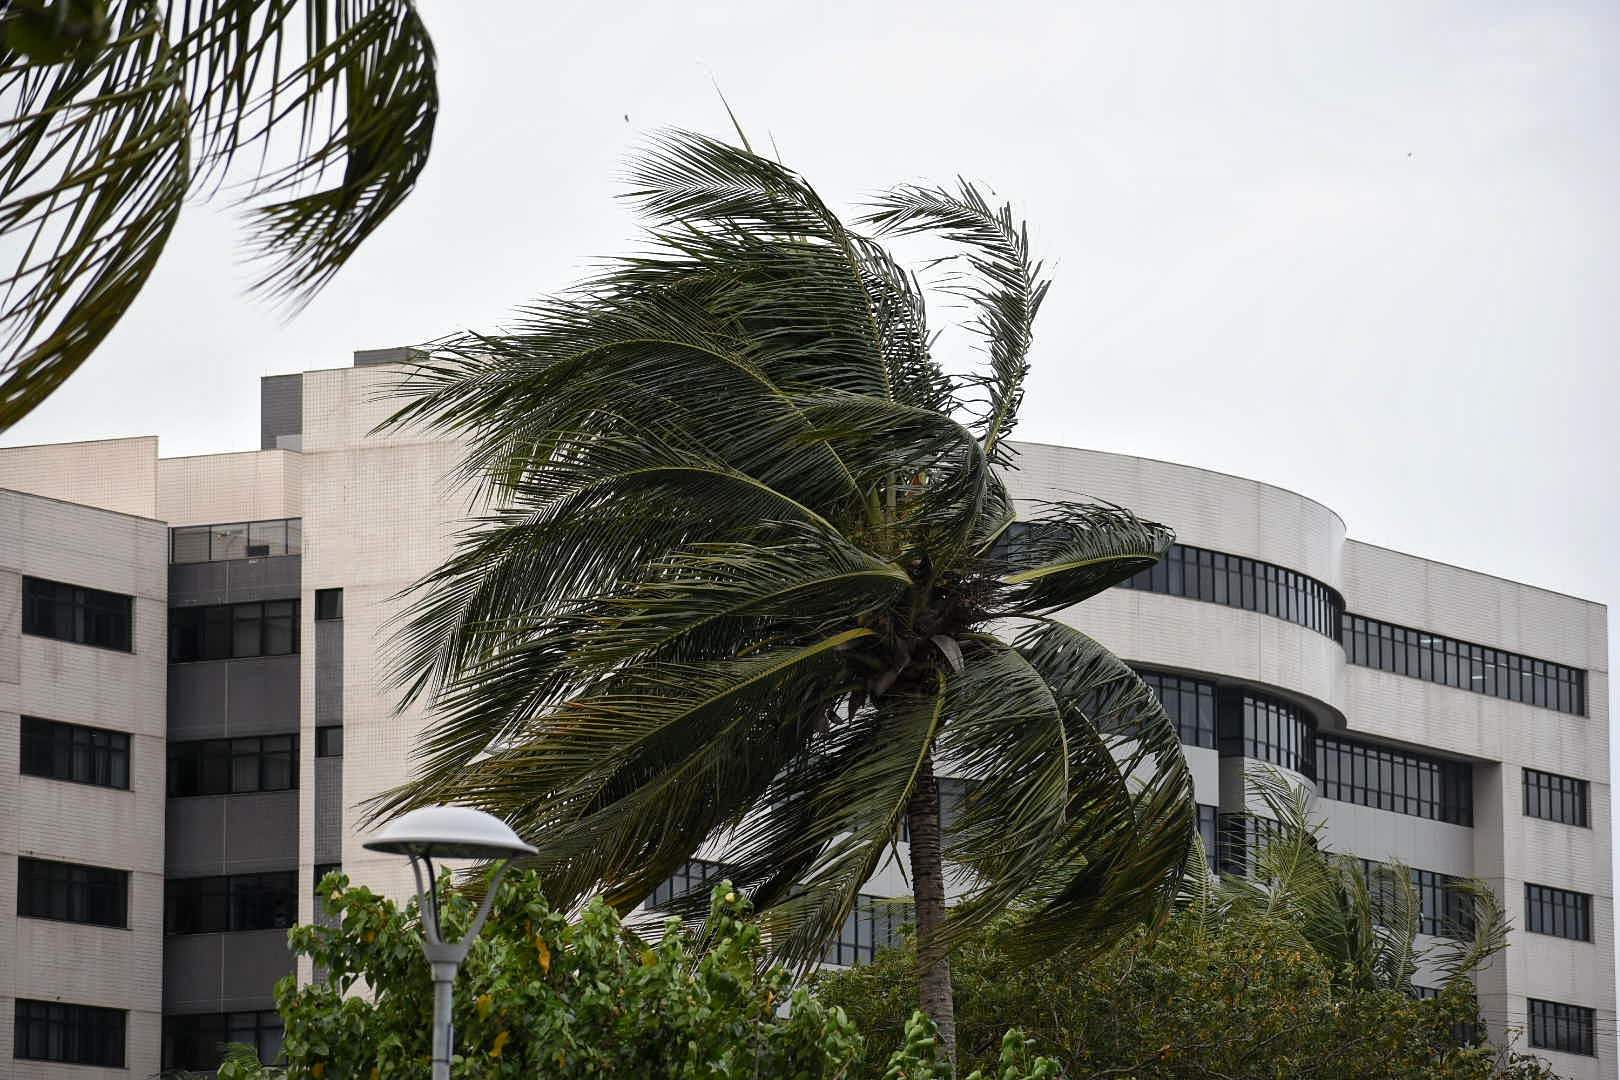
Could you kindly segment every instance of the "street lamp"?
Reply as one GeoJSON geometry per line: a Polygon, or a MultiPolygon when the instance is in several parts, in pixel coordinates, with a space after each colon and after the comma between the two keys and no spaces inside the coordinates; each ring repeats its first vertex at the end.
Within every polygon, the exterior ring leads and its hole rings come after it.
{"type": "Polygon", "coordinates": [[[521,840],[506,823],[487,813],[466,807],[438,806],[413,810],[386,824],[362,846],[369,850],[409,856],[415,878],[424,932],[424,951],[431,968],[434,987],[434,1011],[432,1045],[432,1080],[449,1080],[452,1042],[452,987],[458,968],[485,923],[509,859],[537,850],[521,840]],[[434,858],[461,858],[501,860],[473,922],[459,942],[447,942],[443,938],[434,858]]]}

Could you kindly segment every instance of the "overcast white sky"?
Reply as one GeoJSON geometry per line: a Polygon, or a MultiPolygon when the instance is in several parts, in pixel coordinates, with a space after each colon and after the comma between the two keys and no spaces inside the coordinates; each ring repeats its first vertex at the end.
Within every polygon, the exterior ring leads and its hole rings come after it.
{"type": "Polygon", "coordinates": [[[420,190],[312,307],[288,324],[246,296],[229,214],[199,205],[183,220],[156,278],[107,344],[60,392],[1,439],[6,445],[156,432],[165,455],[256,447],[258,375],[347,364],[351,349],[418,342],[460,327],[491,328],[516,304],[576,279],[592,257],[626,249],[633,226],[613,200],[615,171],[641,134],[667,124],[726,131],[716,80],[754,136],[773,135],[782,155],[836,204],[900,180],[978,177],[1019,202],[1058,280],[1043,315],[1021,437],[1186,461],[1288,486],[1340,510],[1352,536],[1620,605],[1620,368],[1620,7],[1606,2],[1129,5],[1086,3],[530,3],[423,2],[439,50],[443,104],[434,156],[420,190]]]}

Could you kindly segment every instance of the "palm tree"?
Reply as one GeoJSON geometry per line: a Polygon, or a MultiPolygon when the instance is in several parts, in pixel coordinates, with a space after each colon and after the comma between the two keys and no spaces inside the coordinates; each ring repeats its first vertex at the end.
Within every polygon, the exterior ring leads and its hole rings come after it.
{"type": "Polygon", "coordinates": [[[250,209],[250,251],[267,262],[254,287],[295,307],[310,299],[411,191],[428,157],[438,108],[432,44],[411,0],[12,0],[0,6],[0,234],[16,264],[0,285],[0,432],[15,424],[76,370],[113,328],[150,278],[188,195],[239,180],[250,209]],[[231,167],[243,157],[255,164],[245,176],[231,167]]]}
{"type": "Polygon", "coordinates": [[[1181,903],[1188,908],[1195,926],[1212,929],[1217,925],[1262,927],[1322,957],[1330,968],[1357,990],[1385,989],[1414,994],[1414,976],[1424,967],[1446,987],[1467,980],[1506,946],[1510,923],[1502,903],[1484,882],[1468,878],[1449,885],[1458,894],[1455,913],[1444,934],[1426,947],[1418,946],[1423,909],[1408,868],[1397,862],[1370,862],[1329,850],[1321,840],[1322,822],[1311,814],[1309,794],[1268,769],[1249,776],[1249,788],[1265,808],[1269,826],[1260,834],[1246,874],[1212,877],[1204,867],[1201,846],[1184,881],[1181,903]]]}
{"type": "Polygon", "coordinates": [[[1040,529],[1007,543],[1015,511],[1003,482],[1044,281],[1009,207],[992,208],[977,189],[900,188],[879,199],[860,222],[882,236],[933,233],[964,253],[948,288],[968,306],[988,363],[979,375],[953,378],[930,356],[922,287],[878,242],[847,227],[797,173],[742,148],[690,133],[664,136],[629,168],[629,197],[650,222],[646,253],[618,260],[565,295],[537,302],[510,333],[450,339],[404,382],[394,425],[429,424],[466,442],[463,475],[493,507],[419,588],[401,636],[399,671],[407,699],[428,694],[437,711],[411,782],[375,804],[379,815],[435,801],[469,802],[501,815],[544,847],[535,862],[562,905],[599,890],[621,910],[635,906],[705,843],[722,843],[734,879],[751,897],[779,960],[811,967],[906,824],[920,944],[921,1004],[953,1042],[948,953],[953,940],[1018,902],[1030,953],[1094,943],[1169,906],[1194,836],[1192,788],[1175,729],[1150,689],[1096,641],[1052,617],[1158,560],[1172,534],[1117,507],[1061,503],[1040,508],[1040,529]],[[942,838],[936,766],[977,780],[959,823],[942,838]],[[970,895],[946,924],[945,862],[970,871],[970,895]]]}

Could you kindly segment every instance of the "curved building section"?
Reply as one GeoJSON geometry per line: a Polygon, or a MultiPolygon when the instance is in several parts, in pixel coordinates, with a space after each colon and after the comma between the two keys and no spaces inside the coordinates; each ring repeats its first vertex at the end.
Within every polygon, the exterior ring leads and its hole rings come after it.
{"type": "Polygon", "coordinates": [[[1239,477],[1154,460],[1039,444],[1019,444],[1018,468],[1006,478],[1023,520],[1036,519],[1043,501],[1087,499],[1116,503],[1174,528],[1178,542],[1161,565],[1063,615],[1138,667],[1177,721],[1193,772],[1205,842],[1217,867],[1241,873],[1268,824],[1246,781],[1264,766],[1313,791],[1329,845],[1373,863],[1397,860],[1409,867],[1429,937],[1458,937],[1467,931],[1455,880],[1480,877],[1498,893],[1514,923],[1510,947],[1477,980],[1482,1015],[1497,1037],[1509,1028],[1565,1077],[1613,1077],[1615,996],[1610,824],[1606,612],[1602,605],[1348,539],[1344,523],[1331,509],[1295,493],[1239,477]]]}

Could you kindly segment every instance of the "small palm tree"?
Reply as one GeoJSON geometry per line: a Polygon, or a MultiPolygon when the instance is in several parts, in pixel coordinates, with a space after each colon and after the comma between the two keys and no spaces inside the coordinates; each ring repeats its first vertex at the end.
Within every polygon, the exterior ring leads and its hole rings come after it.
{"type": "Polygon", "coordinates": [[[1397,862],[1369,862],[1330,850],[1321,842],[1322,821],[1312,816],[1309,793],[1268,770],[1250,775],[1249,788],[1267,810],[1268,826],[1260,835],[1247,874],[1213,877],[1206,871],[1201,847],[1195,854],[1180,897],[1199,927],[1254,925],[1323,957],[1331,969],[1358,990],[1386,989],[1414,993],[1414,976],[1424,967],[1445,986],[1466,981],[1506,946],[1511,923],[1499,899],[1484,882],[1469,878],[1449,885],[1459,894],[1454,925],[1445,926],[1446,935],[1423,948],[1418,945],[1423,909],[1408,868],[1397,862]]]}
{"type": "Polygon", "coordinates": [[[322,286],[411,191],[428,157],[438,108],[433,45],[409,0],[12,0],[0,6],[0,240],[15,268],[0,281],[0,432],[22,419],[78,367],[114,327],[150,278],[188,195],[240,178],[251,206],[251,251],[269,261],[256,287],[297,306],[322,286]],[[256,163],[250,175],[238,178],[230,167],[244,155],[256,163]]]}
{"type": "Polygon", "coordinates": [[[513,332],[446,341],[406,382],[394,425],[431,424],[466,441],[465,475],[495,507],[421,586],[402,636],[400,672],[409,696],[430,694],[438,718],[420,748],[417,779],[378,803],[378,814],[442,800],[472,803],[503,816],[543,847],[535,862],[561,904],[598,890],[627,910],[708,843],[722,846],[734,880],[750,894],[779,959],[812,966],[906,826],[921,948],[921,1003],[952,1044],[949,944],[1016,902],[1029,914],[1024,942],[1032,954],[1108,938],[1171,903],[1194,835],[1192,789],[1175,728],[1148,687],[1096,641],[1052,617],[1160,559],[1172,534],[1119,508],[1060,502],[1040,510],[1041,529],[1008,543],[1015,512],[999,472],[1015,464],[1008,442],[1022,395],[1033,322],[1047,287],[1009,207],[993,208],[977,189],[902,188],[880,198],[861,222],[883,236],[934,232],[966,254],[948,288],[969,305],[988,363],[979,376],[952,378],[932,359],[921,286],[873,239],[846,226],[799,175],[748,150],[683,132],[661,139],[630,168],[630,198],[651,222],[648,250],[527,311],[513,332]],[[936,767],[977,781],[949,838],[941,835],[936,767]],[[966,868],[969,893],[946,925],[945,862],[966,868]]]}

